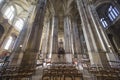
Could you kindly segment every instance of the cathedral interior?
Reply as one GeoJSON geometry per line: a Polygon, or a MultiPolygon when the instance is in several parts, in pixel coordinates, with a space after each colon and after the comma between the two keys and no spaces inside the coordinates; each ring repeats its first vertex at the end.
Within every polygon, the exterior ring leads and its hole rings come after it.
{"type": "Polygon", "coordinates": [[[120,26],[120,0],[0,0],[0,80],[120,80],[120,26]]]}

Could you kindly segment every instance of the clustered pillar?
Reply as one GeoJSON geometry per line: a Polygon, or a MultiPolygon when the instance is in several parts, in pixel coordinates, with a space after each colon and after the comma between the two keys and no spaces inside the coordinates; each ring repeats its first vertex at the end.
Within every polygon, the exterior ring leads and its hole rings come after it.
{"type": "Polygon", "coordinates": [[[58,19],[56,15],[54,18],[55,21],[54,24],[53,37],[53,46],[52,53],[57,53],[58,47],[58,19]]]}
{"type": "Polygon", "coordinates": [[[53,16],[52,19],[51,32],[50,39],[49,52],[49,59],[50,57],[51,59],[52,53],[56,53],[57,51],[56,52],[58,41],[58,30],[57,17],[53,16]]]}
{"type": "Polygon", "coordinates": [[[75,56],[77,54],[81,54],[81,52],[80,39],[79,32],[77,31],[79,31],[78,28],[79,27],[81,26],[78,26],[77,22],[78,21],[74,19],[72,22],[73,26],[72,28],[73,34],[74,47],[75,56]]]}
{"type": "Polygon", "coordinates": [[[31,32],[28,39],[24,54],[23,55],[22,61],[21,62],[21,66],[28,65],[32,65],[30,66],[35,65],[36,61],[36,57],[38,52],[39,52],[40,42],[42,34],[43,26],[44,17],[46,6],[46,4],[47,0],[39,0],[38,3],[36,10],[37,10],[34,22],[32,28],[31,32]]]}
{"type": "MultiPolygon", "coordinates": [[[[101,31],[100,25],[96,25],[99,23],[96,23],[95,18],[95,16],[93,19],[93,14],[91,10],[91,7],[88,3],[87,5],[88,1],[86,0],[76,0],[78,9],[79,11],[80,16],[82,24],[82,28],[86,43],[89,56],[91,64],[92,65],[94,65],[104,67],[110,67],[109,65],[111,65],[111,63],[109,64],[108,62],[109,60],[113,61],[117,61],[117,59],[114,54],[110,49],[107,48],[109,48],[108,43],[109,45],[108,41],[109,42],[105,35],[106,34],[102,32],[104,31],[101,31]]],[[[112,64],[112,65],[117,66],[116,64],[112,64]]]]}
{"type": "Polygon", "coordinates": [[[97,48],[96,50],[97,47],[94,40],[92,30],[91,32],[90,24],[88,20],[88,19],[85,9],[83,9],[85,5],[83,5],[83,1],[82,0],[78,1],[80,0],[76,0],[79,12],[79,13],[81,17],[79,18],[81,18],[82,28],[86,43],[88,51],[89,56],[91,63],[92,64],[96,64],[101,63],[100,60],[100,58],[97,52],[97,48]]]}
{"type": "Polygon", "coordinates": [[[67,53],[71,53],[72,51],[72,47],[71,42],[72,44],[71,39],[71,20],[69,16],[66,16],[64,19],[64,40],[65,44],[64,42],[65,46],[65,52],[67,53]]]}

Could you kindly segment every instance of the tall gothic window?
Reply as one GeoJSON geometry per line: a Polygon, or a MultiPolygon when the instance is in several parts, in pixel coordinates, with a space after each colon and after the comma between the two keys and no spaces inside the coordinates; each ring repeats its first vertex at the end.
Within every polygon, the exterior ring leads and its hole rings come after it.
{"type": "Polygon", "coordinates": [[[19,31],[21,31],[23,27],[24,23],[25,22],[21,19],[18,19],[15,24],[15,28],[19,31]]]}
{"type": "Polygon", "coordinates": [[[108,25],[105,19],[106,18],[101,18],[101,20],[100,20],[104,28],[106,28],[108,25]]]}
{"type": "Polygon", "coordinates": [[[108,16],[111,21],[113,21],[118,17],[119,13],[118,9],[116,7],[110,6],[108,10],[108,16]]]}
{"type": "Polygon", "coordinates": [[[14,18],[15,8],[12,6],[11,6],[6,9],[8,10],[6,10],[4,15],[8,18],[6,19],[12,20],[14,18]]]}
{"type": "Polygon", "coordinates": [[[13,38],[10,36],[7,41],[5,45],[4,49],[8,50],[12,42],[13,38]]]}

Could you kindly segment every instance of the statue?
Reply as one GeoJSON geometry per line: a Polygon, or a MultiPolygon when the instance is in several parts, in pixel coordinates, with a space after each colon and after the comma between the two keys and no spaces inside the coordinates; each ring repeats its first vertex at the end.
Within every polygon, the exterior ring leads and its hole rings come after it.
{"type": "Polygon", "coordinates": [[[64,47],[59,47],[58,52],[58,57],[59,59],[62,54],[63,57],[64,59],[65,51],[63,48],[64,47]]]}

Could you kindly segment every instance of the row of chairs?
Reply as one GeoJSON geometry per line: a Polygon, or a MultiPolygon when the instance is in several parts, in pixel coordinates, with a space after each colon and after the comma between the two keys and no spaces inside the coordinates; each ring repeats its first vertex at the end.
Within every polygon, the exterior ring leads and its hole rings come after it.
{"type": "Polygon", "coordinates": [[[35,71],[35,68],[33,67],[31,67],[28,65],[23,67],[13,66],[7,66],[6,68],[2,69],[0,73],[0,77],[1,79],[0,80],[9,79],[16,79],[14,80],[19,79],[26,78],[30,80],[32,79],[32,76],[35,71]]]}
{"type": "Polygon", "coordinates": [[[79,80],[83,80],[83,76],[81,72],[75,68],[76,67],[72,65],[70,66],[69,64],[69,66],[66,64],[62,65],[58,65],[54,66],[55,65],[50,66],[50,68],[47,68],[43,69],[43,73],[42,80],[45,80],[46,78],[50,80],[53,79],[54,80],[58,80],[56,79],[60,78],[60,80],[62,79],[66,80],[64,79],[68,80],[66,79],[69,78],[72,80],[76,80],[77,76],[79,79],[79,80]]]}
{"type": "Polygon", "coordinates": [[[72,64],[72,62],[52,62],[52,64],[58,64],[67,65],[65,64],[69,65],[67,64],[72,64]]]}
{"type": "Polygon", "coordinates": [[[111,68],[107,69],[109,68],[96,67],[90,67],[88,71],[92,74],[98,78],[96,79],[105,80],[120,80],[120,69],[119,68],[115,69],[111,68]]]}

